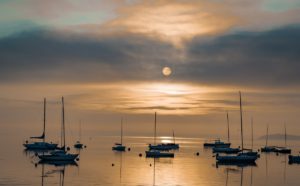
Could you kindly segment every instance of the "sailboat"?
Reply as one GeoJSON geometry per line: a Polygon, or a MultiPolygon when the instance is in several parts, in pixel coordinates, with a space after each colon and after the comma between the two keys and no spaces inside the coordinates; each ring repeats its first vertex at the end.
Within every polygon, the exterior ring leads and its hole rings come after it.
{"type": "Polygon", "coordinates": [[[56,148],[58,144],[57,144],[50,142],[51,143],[45,142],[46,132],[45,134],[46,128],[46,98],[44,98],[44,107],[43,124],[43,132],[41,136],[34,136],[29,138],[34,139],[38,139],[43,141],[39,141],[30,143],[27,141],[23,145],[26,149],[27,150],[52,150],[56,149],[56,148]]]}
{"type": "Polygon", "coordinates": [[[240,100],[240,110],[241,128],[241,143],[242,147],[241,152],[236,155],[221,155],[217,154],[216,157],[217,162],[222,163],[242,163],[242,164],[246,163],[246,164],[250,163],[255,163],[255,162],[258,157],[256,156],[249,155],[246,153],[244,153],[243,135],[243,124],[242,109],[242,105],[241,92],[239,92],[240,100]]]}
{"type": "Polygon", "coordinates": [[[290,155],[288,156],[289,160],[289,164],[297,163],[298,165],[300,162],[300,155],[290,155]]]}
{"type": "Polygon", "coordinates": [[[246,153],[251,156],[257,156],[259,159],[260,156],[257,151],[254,151],[253,148],[253,117],[251,117],[251,149],[243,149],[247,151],[243,153],[246,153]]]}
{"type": "Polygon", "coordinates": [[[227,125],[228,131],[227,129],[228,138],[228,142],[223,144],[230,144],[226,146],[227,145],[224,145],[220,146],[220,145],[213,147],[213,153],[220,153],[233,154],[237,153],[241,151],[240,148],[231,148],[230,145],[231,145],[230,140],[229,125],[229,116],[227,111],[227,125]]]}
{"type": "Polygon", "coordinates": [[[179,149],[179,144],[176,144],[175,141],[175,134],[173,129],[173,143],[159,143],[161,144],[153,145],[149,144],[149,149],[152,150],[166,150],[166,151],[170,150],[174,150],[179,149]]]}
{"type": "Polygon", "coordinates": [[[82,149],[83,145],[80,141],[81,141],[81,122],[80,120],[79,127],[79,140],[74,144],[74,148],[81,149],[82,149]]]}
{"type": "Polygon", "coordinates": [[[265,147],[263,147],[261,148],[261,152],[274,152],[276,147],[274,146],[268,146],[268,139],[269,133],[268,135],[269,131],[269,127],[267,124],[266,137],[266,142],[265,147]]]}
{"type": "MultiPolygon", "coordinates": [[[[174,157],[174,153],[170,152],[163,152],[159,150],[155,149],[154,151],[154,149],[150,149],[150,150],[144,152],[146,153],[146,157],[158,158],[161,157],[174,157]]],[[[155,115],[154,130],[154,145],[151,145],[150,143],[149,147],[152,146],[156,146],[156,123],[157,119],[156,121],[157,115],[155,111],[155,115]]],[[[162,149],[160,150],[164,150],[166,149],[162,149]]]]}
{"type": "Polygon", "coordinates": [[[125,151],[126,147],[126,146],[123,145],[123,118],[121,118],[121,143],[115,143],[115,146],[112,147],[112,150],[119,151],[125,151]]]}
{"type": "Polygon", "coordinates": [[[229,148],[231,144],[229,138],[230,140],[229,133],[229,122],[228,111],[227,114],[227,130],[228,140],[227,144],[226,142],[223,142],[219,139],[214,140],[214,142],[206,142],[202,145],[205,147],[209,147],[222,148],[229,148]]]}
{"type": "Polygon", "coordinates": [[[291,149],[289,148],[287,148],[287,138],[286,129],[286,125],[284,125],[285,133],[285,146],[283,147],[277,147],[275,148],[275,152],[279,153],[290,154],[291,153],[291,149]]]}
{"type": "Polygon", "coordinates": [[[59,161],[75,161],[79,154],[71,154],[66,151],[66,147],[65,130],[65,120],[64,103],[64,99],[62,96],[62,120],[61,137],[61,145],[62,147],[57,150],[50,152],[50,154],[42,154],[37,156],[43,161],[54,161],[52,162],[59,161]]]}

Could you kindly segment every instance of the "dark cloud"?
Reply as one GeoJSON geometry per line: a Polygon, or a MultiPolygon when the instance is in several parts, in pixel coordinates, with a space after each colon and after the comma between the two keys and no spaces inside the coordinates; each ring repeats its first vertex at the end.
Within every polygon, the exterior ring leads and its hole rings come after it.
{"type": "Polygon", "coordinates": [[[1,81],[21,81],[28,80],[39,81],[44,80],[65,82],[66,81],[82,81],[86,82],[124,80],[137,80],[137,78],[146,79],[160,75],[160,71],[150,71],[153,67],[157,66],[161,67],[172,59],[173,54],[176,50],[169,44],[142,37],[139,35],[117,35],[94,39],[87,37],[69,36],[67,37],[43,31],[35,31],[33,32],[25,32],[12,37],[6,38],[0,40],[0,58],[1,64],[0,75],[1,81]]]}
{"type": "Polygon", "coordinates": [[[180,75],[188,80],[198,81],[211,84],[240,85],[260,86],[295,85],[299,84],[300,80],[299,72],[300,66],[300,27],[294,26],[265,32],[253,33],[248,32],[225,36],[205,41],[201,38],[194,39],[188,46],[187,54],[188,58],[188,65],[185,69],[181,69],[180,75]]]}
{"type": "Polygon", "coordinates": [[[141,35],[136,35],[125,33],[118,35],[101,36],[94,38],[75,35],[67,36],[44,31],[38,31],[26,32],[0,39],[0,82],[25,81],[80,82],[123,81],[153,81],[162,79],[161,70],[162,66],[172,66],[173,74],[168,78],[172,81],[194,82],[203,84],[243,86],[298,86],[300,79],[299,73],[300,65],[300,26],[291,26],[269,31],[252,33],[246,32],[207,39],[200,38],[194,38],[191,42],[187,43],[184,49],[178,49],[170,44],[141,35]]]}

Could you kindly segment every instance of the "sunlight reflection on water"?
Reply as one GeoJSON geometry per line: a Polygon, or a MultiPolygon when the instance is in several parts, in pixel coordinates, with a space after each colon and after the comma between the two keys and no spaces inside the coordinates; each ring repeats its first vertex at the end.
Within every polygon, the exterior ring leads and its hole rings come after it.
{"type": "MultiPolygon", "coordinates": [[[[221,166],[216,167],[215,161],[210,149],[203,149],[202,144],[204,140],[199,138],[176,138],[176,142],[181,144],[181,149],[175,152],[175,158],[171,159],[151,159],[145,158],[144,153],[148,144],[154,140],[148,137],[125,137],[124,141],[131,150],[124,153],[115,152],[111,151],[111,145],[120,138],[117,136],[109,137],[95,137],[85,141],[87,145],[87,149],[83,149],[80,153],[80,159],[78,166],[74,165],[59,166],[39,164],[35,165],[38,161],[34,154],[23,151],[21,144],[14,143],[10,144],[10,148],[5,148],[7,140],[1,139],[1,151],[0,160],[1,164],[0,173],[0,184],[5,185],[41,185],[42,181],[47,185],[59,185],[60,181],[64,181],[64,185],[145,185],[206,185],[210,186],[221,185],[241,185],[241,177],[244,185],[275,185],[295,185],[299,184],[297,172],[300,170],[300,166],[287,164],[287,156],[283,155],[276,156],[275,154],[262,154],[261,158],[257,161],[257,166],[253,167],[221,166]],[[141,157],[137,156],[140,152],[144,155],[141,157]],[[195,155],[196,152],[200,152],[200,156],[195,155]]],[[[261,144],[265,143],[261,140],[261,144]]]]}

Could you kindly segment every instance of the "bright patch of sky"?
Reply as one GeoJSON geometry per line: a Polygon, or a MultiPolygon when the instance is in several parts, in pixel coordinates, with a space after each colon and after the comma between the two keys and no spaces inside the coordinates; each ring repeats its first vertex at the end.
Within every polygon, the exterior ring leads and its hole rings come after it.
{"type": "Polygon", "coordinates": [[[89,4],[72,1],[75,8],[73,9],[68,9],[65,7],[60,7],[54,4],[51,8],[48,9],[39,5],[33,5],[34,1],[27,1],[27,3],[20,1],[11,0],[9,1],[4,0],[0,0],[0,38],[16,33],[29,30],[48,28],[62,28],[70,26],[85,24],[102,24],[107,21],[115,17],[114,9],[114,5],[108,5],[104,4],[102,8],[100,0],[97,5],[99,8],[95,7],[93,10],[89,11],[88,7],[90,6],[89,4]]]}
{"type": "Polygon", "coordinates": [[[267,0],[263,3],[263,7],[265,10],[279,12],[288,11],[288,10],[300,8],[300,1],[298,0],[267,0]]]}

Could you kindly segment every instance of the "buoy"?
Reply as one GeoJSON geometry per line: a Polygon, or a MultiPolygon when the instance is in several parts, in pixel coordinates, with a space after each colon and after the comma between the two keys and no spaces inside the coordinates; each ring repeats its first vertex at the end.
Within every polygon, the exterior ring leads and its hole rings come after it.
{"type": "Polygon", "coordinates": [[[139,157],[142,157],[142,153],[141,154],[140,152],[139,157]]]}
{"type": "Polygon", "coordinates": [[[112,163],[112,166],[114,166],[114,163],[112,163]]]}
{"type": "Polygon", "coordinates": [[[152,165],[153,164],[150,164],[150,168],[152,165]]]}
{"type": "Polygon", "coordinates": [[[79,158],[76,158],[77,161],[79,161],[79,158]]]}
{"type": "Polygon", "coordinates": [[[128,151],[132,150],[130,149],[132,148],[128,148],[128,151]]]}
{"type": "Polygon", "coordinates": [[[198,152],[196,154],[198,157],[200,153],[198,152]]]}
{"type": "Polygon", "coordinates": [[[67,147],[67,151],[70,151],[70,147],[67,147]]]}
{"type": "Polygon", "coordinates": [[[87,148],[86,144],[84,147],[85,148],[87,148]]]}

